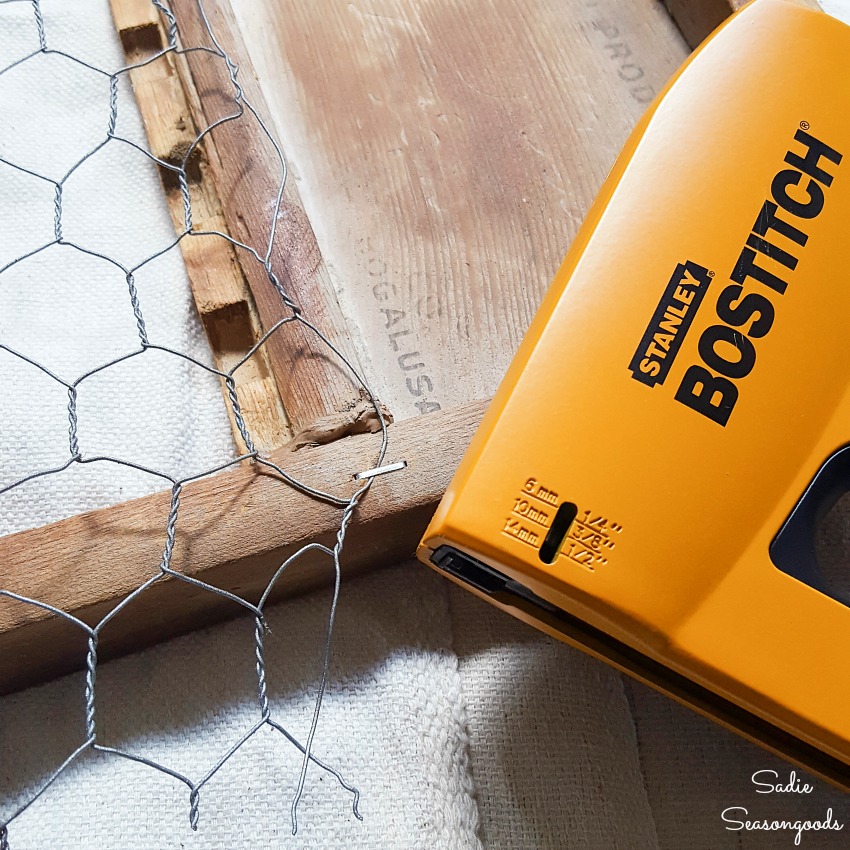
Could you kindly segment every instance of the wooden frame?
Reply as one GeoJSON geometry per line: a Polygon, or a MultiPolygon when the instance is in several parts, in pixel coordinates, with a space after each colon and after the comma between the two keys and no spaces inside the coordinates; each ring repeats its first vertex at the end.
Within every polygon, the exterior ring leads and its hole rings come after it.
{"type": "MultiPolygon", "coordinates": [[[[324,97],[321,135],[331,154],[304,157],[304,132],[283,139],[311,187],[311,207],[322,209],[322,168],[350,175],[350,185],[371,185],[384,168],[388,184],[358,208],[367,211],[414,168],[417,199],[396,205],[398,218],[360,236],[369,244],[342,273],[365,276],[371,311],[360,336],[378,332],[384,369],[363,360],[338,281],[331,275],[295,181],[287,183],[281,229],[272,260],[295,300],[344,354],[370,374],[395,374],[378,392],[400,419],[390,429],[390,460],[407,460],[407,469],[376,479],[349,532],[344,565],[349,572],[378,566],[410,556],[476,425],[516,343],[617,151],[643,108],[688,52],[673,24],[648,0],[613,5],[536,2],[542,20],[528,24],[528,44],[516,47],[521,60],[541,49],[551,66],[532,67],[505,55],[486,15],[447,1],[430,6],[435,19],[417,24],[441,32],[444,55],[434,58],[417,53],[410,22],[363,21],[363,37],[393,40],[393,50],[409,49],[397,72],[429,85],[433,103],[427,107],[367,89],[387,84],[383,74],[362,67],[347,96],[360,106],[373,101],[380,121],[365,147],[394,132],[404,147],[384,153],[377,172],[366,162],[349,168],[353,150],[339,129],[355,119],[355,106],[332,122],[342,101],[324,97]],[[445,281],[458,305],[434,304],[421,279],[445,281]],[[501,106],[510,85],[546,105],[531,107],[520,98],[501,106]],[[451,215],[420,191],[430,182],[437,200],[454,200],[451,215]],[[552,81],[553,72],[578,81],[567,93],[552,81]],[[418,139],[406,138],[406,127],[420,127],[418,139]],[[437,79],[442,61],[455,71],[437,79]],[[473,221],[457,219],[469,204],[473,221]],[[497,279],[508,281],[504,290],[491,288],[497,279]],[[428,327],[412,328],[411,315],[428,327]],[[378,109],[392,97],[396,106],[378,109]]],[[[381,438],[369,416],[369,406],[306,334],[273,336],[249,369],[240,370],[236,390],[258,447],[296,476],[309,476],[318,466],[331,487],[353,490],[352,472],[370,467],[381,438]]],[[[185,486],[172,567],[178,571],[245,596],[259,593],[275,565],[310,541],[332,542],[340,510],[281,485],[267,469],[247,464],[185,486]]],[[[149,576],[161,556],[170,494],[160,493],[0,539],[3,585],[94,623],[149,576]],[[46,568],[32,570],[33,551],[46,568]]],[[[328,76],[346,62],[329,48],[327,75],[303,96],[291,94],[312,58],[309,44],[295,45],[300,26],[315,36],[318,4],[302,4],[281,30],[276,3],[257,16],[245,1],[207,0],[206,9],[228,52],[240,57],[240,82],[259,111],[281,118],[287,96],[296,106],[293,121],[315,107],[309,97],[332,89],[328,76]],[[250,31],[255,59],[276,102],[267,106],[239,32],[250,31]],[[275,51],[287,43],[289,82],[269,81],[275,51]]],[[[226,369],[279,317],[280,299],[257,263],[244,262],[228,244],[183,240],[181,245],[197,305],[218,367],[226,369]]],[[[254,135],[236,124],[226,142],[208,136],[191,169],[195,220],[247,242],[261,223],[256,199],[273,193],[276,162],[254,135]]],[[[209,125],[227,80],[200,54],[146,64],[130,74],[154,154],[169,162],[182,157],[197,128],[209,125]]],[[[84,654],[66,623],[44,609],[14,603],[0,605],[0,694],[82,666],[84,654]]],[[[141,595],[101,637],[100,656],[109,657],[239,612],[232,602],[167,578],[141,595]]],[[[112,0],[114,19],[130,64],[164,49],[167,33],[149,0],[112,0]]],[[[328,565],[306,558],[275,590],[279,598],[326,582],[328,565]]],[[[174,0],[173,7],[187,44],[204,39],[192,0],[174,0]]],[[[164,177],[164,192],[178,230],[183,216],[179,189],[164,177]]],[[[321,226],[328,244],[337,245],[343,211],[321,226]]],[[[342,44],[344,27],[330,20],[321,32],[342,44]]],[[[710,19],[687,23],[689,38],[710,19]]],[[[669,1],[670,10],[681,17],[682,5],[669,1]]]]}
{"type": "Polygon", "coordinates": [[[700,0],[700,2],[691,2],[691,0],[665,0],[665,4],[676,22],[689,46],[694,50],[717,27],[733,12],[738,10],[748,0],[700,0]]]}

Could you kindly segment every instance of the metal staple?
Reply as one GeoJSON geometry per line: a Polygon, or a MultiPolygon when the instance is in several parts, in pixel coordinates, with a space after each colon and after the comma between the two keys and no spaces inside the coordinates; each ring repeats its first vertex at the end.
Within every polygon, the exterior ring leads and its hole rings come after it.
{"type": "Polygon", "coordinates": [[[59,776],[84,754],[95,751],[130,760],[167,775],[187,786],[191,829],[199,827],[201,790],[245,743],[266,726],[276,730],[303,754],[297,789],[291,803],[292,834],[298,830],[297,811],[311,764],[330,774],[352,797],[352,811],[359,820],[359,791],[312,751],[329,669],[334,621],[340,589],[340,561],[348,526],[358,504],[372,483],[372,477],[365,478],[349,499],[304,484],[258,453],[242,414],[233,375],[276,333],[285,332],[288,325],[297,324],[314,335],[346,367],[353,381],[361,386],[375,408],[382,427],[381,445],[374,466],[380,468],[387,450],[387,431],[377,400],[357,370],[309,320],[285,290],[272,266],[271,256],[287,173],[283,152],[264,121],[246,97],[238,81],[238,66],[222,47],[214,33],[201,0],[195,2],[212,46],[182,46],[175,16],[164,0],[150,0],[166,21],[169,46],[145,61],[109,72],[64,51],[52,49],[39,0],[0,0],[0,5],[30,3],[39,49],[0,69],[0,77],[16,67],[48,55],[59,55],[109,80],[110,92],[106,135],[57,181],[0,155],[0,163],[53,186],[53,240],[12,260],[0,269],[0,284],[6,271],[56,244],[110,262],[124,273],[139,339],[138,348],[86,372],[72,381],[66,381],[32,357],[1,342],[0,348],[47,375],[68,391],[68,459],[59,466],[33,472],[0,490],[0,495],[37,478],[61,474],[76,464],[112,464],[132,468],[162,480],[172,491],[161,562],[152,568],[150,577],[92,626],[59,608],[0,587],[0,596],[43,610],[65,620],[87,635],[87,649],[84,665],[84,741],[23,804],[9,814],[0,813],[0,850],[9,850],[9,826],[49,789],[59,776]],[[104,627],[138,596],[166,578],[184,582],[209,593],[224,597],[245,608],[253,616],[258,705],[258,722],[228,749],[205,775],[195,780],[157,761],[98,742],[97,707],[98,640],[104,627]],[[248,451],[240,456],[182,480],[116,456],[87,456],[78,436],[77,390],[84,381],[128,359],[145,355],[156,350],[191,362],[224,380],[233,416],[248,451]],[[183,485],[248,460],[272,468],[286,484],[342,510],[334,548],[310,543],[282,563],[270,578],[257,604],[171,568],[183,485]],[[134,276],[139,269],[187,239],[199,236],[219,236],[260,265],[281,297],[281,317],[227,373],[214,368],[184,353],[150,341],[134,276]],[[127,268],[115,259],[63,238],[63,187],[71,175],[107,145],[128,144],[177,176],[184,206],[184,228],[168,247],[127,268]],[[285,571],[308,551],[327,557],[333,570],[334,582],[323,652],[319,685],[307,740],[303,744],[274,719],[268,696],[264,640],[266,631],[264,611],[272,589],[285,571]],[[138,144],[116,134],[118,111],[118,79],[133,69],[173,54],[185,54],[204,51],[225,65],[232,90],[233,113],[217,120],[198,134],[179,166],[164,162],[138,144]],[[208,134],[223,123],[240,120],[248,112],[275,151],[280,163],[280,176],[269,220],[269,239],[261,249],[244,243],[222,232],[194,230],[186,169],[193,153],[208,134]]]}

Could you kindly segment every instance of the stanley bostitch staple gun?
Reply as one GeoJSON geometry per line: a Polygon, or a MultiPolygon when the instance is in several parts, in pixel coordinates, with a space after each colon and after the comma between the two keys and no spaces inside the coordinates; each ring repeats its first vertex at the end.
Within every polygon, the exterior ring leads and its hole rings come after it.
{"type": "Polygon", "coordinates": [[[753,0],[693,55],[639,123],[600,192],[421,543],[419,557],[505,610],[605,660],[839,785],[850,789],[850,607],[820,571],[812,543],[818,518],[850,487],[850,63],[850,28],[802,0],[753,0]]]}

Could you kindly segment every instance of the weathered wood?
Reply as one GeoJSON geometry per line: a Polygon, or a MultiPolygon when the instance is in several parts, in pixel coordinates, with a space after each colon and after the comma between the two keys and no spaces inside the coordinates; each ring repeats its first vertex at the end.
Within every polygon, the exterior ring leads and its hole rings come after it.
{"type": "MultiPolygon", "coordinates": [[[[229,234],[265,254],[281,171],[279,158],[256,120],[248,113],[243,119],[222,123],[206,138],[205,149],[220,197],[229,234]]],[[[272,268],[291,299],[302,309],[305,316],[359,369],[358,356],[352,338],[357,326],[346,323],[294,182],[288,180],[277,222],[276,234],[270,259],[272,268]]],[[[266,344],[288,418],[295,433],[313,426],[317,419],[348,409],[359,400],[359,389],[342,363],[314,334],[295,322],[277,331],[266,344]]],[[[198,96],[189,102],[196,125],[204,128],[235,112],[234,89],[222,60],[207,53],[193,52],[178,60],[178,68],[186,68],[198,96]]],[[[203,4],[221,47],[239,63],[239,86],[262,117],[268,113],[248,55],[226,0],[203,4]]],[[[247,255],[239,257],[264,327],[268,329],[289,312],[261,265],[247,255]]],[[[184,45],[213,46],[194,0],[176,0],[172,5],[184,45]]]]}
{"type": "Polygon", "coordinates": [[[658,0],[377,0],[257,3],[253,0],[231,0],[325,259],[347,317],[361,328],[364,364],[379,395],[398,418],[491,395],[624,140],[652,98],[687,56],[687,45],[658,0]]]}
{"type": "Polygon", "coordinates": [[[673,18],[676,22],[689,46],[694,49],[707,37],[731,14],[745,4],[746,0],[665,0],[665,4],[673,18]]]}
{"type": "MultiPolygon", "coordinates": [[[[257,311],[233,248],[225,240],[213,237],[184,238],[180,245],[195,303],[209,340],[215,366],[223,371],[231,369],[263,335],[257,311]]],[[[151,152],[160,160],[179,166],[198,134],[173,54],[133,69],[129,75],[143,120],[151,152]]],[[[266,452],[282,446],[291,435],[266,349],[262,347],[233,377],[245,421],[257,448],[266,452]]],[[[147,0],[111,0],[112,12],[128,64],[138,64],[167,48],[167,32],[155,7],[147,0]]],[[[187,176],[191,188],[193,223],[196,230],[227,231],[217,192],[201,144],[187,167],[187,176]]],[[[161,168],[164,193],[177,233],[186,229],[183,197],[175,173],[161,168]]],[[[221,382],[235,440],[240,452],[245,448],[230,405],[226,386],[221,382]]]]}
{"type": "MultiPolygon", "coordinates": [[[[243,466],[190,484],[183,489],[172,568],[255,601],[281,562],[309,542],[333,546],[342,510],[302,494],[259,465],[243,466]]],[[[170,502],[167,491],[0,539],[0,562],[3,566],[3,589],[59,607],[94,625],[121,600],[158,571],[170,502]],[[33,569],[34,553],[42,568],[33,569]]],[[[376,478],[350,526],[342,561],[347,574],[411,556],[485,408],[483,402],[392,426],[390,460],[407,460],[407,469],[376,478]]],[[[85,633],[42,609],[4,599],[0,605],[0,694],[83,666],[85,633]]],[[[168,577],[139,596],[104,630],[98,654],[104,659],[246,611],[231,601],[168,577]]],[[[353,473],[373,467],[381,436],[367,434],[296,452],[280,451],[272,457],[291,474],[342,495],[354,491],[353,473]]],[[[310,556],[295,563],[277,586],[275,599],[327,583],[332,575],[329,558],[310,556]]]]}
{"type": "MultiPolygon", "coordinates": [[[[390,459],[408,459],[408,470],[377,480],[350,531],[345,569],[373,567],[411,553],[484,408],[463,403],[490,394],[632,123],[687,52],[677,29],[653,0],[563,3],[558,0],[394,3],[390,0],[355,3],[243,4],[237,9],[299,184],[311,222],[291,181],[273,261],[287,290],[350,357],[355,347],[381,398],[408,416],[442,407],[453,409],[399,423],[391,428],[390,459]],[[351,342],[336,297],[356,334],[351,342]],[[331,281],[312,228],[334,273],[331,281]]],[[[185,487],[173,564],[180,571],[255,599],[280,560],[308,541],[333,542],[340,511],[305,497],[251,465],[185,487]]],[[[166,525],[168,494],[160,494],[0,540],[3,587],[59,606],[93,623],[158,569],[166,525]],[[34,552],[49,569],[32,570],[34,552]]],[[[213,131],[204,148],[229,233],[255,245],[263,242],[262,227],[276,180],[270,150],[258,148],[256,137],[233,122],[213,131]]],[[[40,609],[6,601],[0,608],[0,690],[11,690],[83,664],[82,634],[40,609]]],[[[140,596],[104,631],[101,652],[105,658],[239,612],[232,603],[169,578],[140,596]]],[[[355,402],[349,383],[320,349],[285,333],[276,335],[268,354],[296,431],[355,402]]],[[[379,437],[366,435],[314,449],[277,453],[287,470],[333,487],[352,487],[351,472],[369,465],[379,437]]],[[[193,122],[204,127],[226,107],[220,62],[195,54],[191,62],[174,59],[179,73],[191,73],[198,88],[184,86],[193,122]]],[[[240,57],[240,81],[262,111],[256,81],[233,34],[226,0],[204,3],[227,49],[240,57]]],[[[255,263],[247,262],[246,275],[265,326],[281,315],[280,301],[255,263]]],[[[281,595],[325,583],[329,565],[305,559],[279,587],[281,595]]],[[[206,43],[190,0],[175,0],[184,44],[206,43]]],[[[144,47],[145,26],[135,36],[144,47]]]]}

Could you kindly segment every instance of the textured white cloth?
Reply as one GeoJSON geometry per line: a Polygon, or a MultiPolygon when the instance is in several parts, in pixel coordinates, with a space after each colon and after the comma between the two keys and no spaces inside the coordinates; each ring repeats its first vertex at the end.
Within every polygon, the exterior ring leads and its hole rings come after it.
{"type": "MultiPolygon", "coordinates": [[[[725,832],[719,815],[727,806],[744,806],[767,818],[822,818],[830,805],[839,821],[850,824],[848,798],[814,780],[814,794],[760,798],[749,779],[754,770],[773,769],[787,779],[789,766],[587,657],[537,633],[413,563],[346,582],[340,606],[333,667],[314,751],[361,789],[362,824],[351,815],[351,796],[318,767],[310,769],[296,837],[290,834],[289,810],[301,760],[295,748],[266,729],[229,761],[202,792],[199,832],[188,829],[189,791],[182,784],[142,766],[103,755],[85,757],[9,829],[12,850],[70,847],[136,850],[351,847],[366,850],[581,848],[585,850],[762,850],[794,846],[790,834],[725,832]]],[[[258,719],[251,622],[244,618],[100,667],[98,713],[101,742],[156,759],[197,779],[258,719]]],[[[83,675],[79,674],[0,700],[0,813],[31,791],[83,740],[83,675]]],[[[302,741],[310,724],[328,596],[326,591],[270,609],[268,668],[273,716],[302,741]]],[[[821,850],[846,847],[843,833],[806,833],[801,846],[821,850]]]]}
{"type": "MultiPolygon", "coordinates": [[[[278,734],[265,730],[227,763],[202,793],[199,832],[188,829],[189,793],[184,785],[142,766],[106,756],[89,756],[11,827],[13,849],[73,846],[93,848],[246,848],[251,847],[476,848],[477,813],[470,776],[465,714],[457,659],[452,652],[446,585],[426,570],[416,567],[373,575],[346,587],[337,623],[334,673],[326,694],[316,752],[362,790],[362,824],[351,814],[351,796],[330,776],[312,767],[299,813],[299,834],[290,836],[290,806],[300,767],[300,754],[278,734]]],[[[259,719],[252,651],[252,622],[242,619],[103,666],[98,679],[100,742],[156,759],[198,779],[259,719]]],[[[82,674],[0,700],[0,783],[29,789],[83,740],[82,674]]],[[[271,609],[267,642],[272,716],[303,740],[309,727],[328,599],[327,592],[271,609]]]]}
{"type": "MultiPolygon", "coordinates": [[[[389,850],[412,848],[587,848],[591,850],[710,850],[793,847],[792,833],[735,833],[724,830],[720,811],[737,804],[764,818],[822,818],[830,805],[838,822],[850,823],[848,799],[816,781],[812,795],[758,796],[749,778],[755,769],[774,769],[787,778],[788,766],[604,666],[512,620],[414,563],[343,583],[332,670],[314,750],[362,790],[362,824],[351,815],[351,797],[330,775],[310,767],[297,836],[290,836],[289,811],[301,757],[280,735],[265,729],[222,768],[201,793],[199,832],[188,829],[188,788],[141,765],[104,755],[86,755],[9,829],[12,850],[76,847],[130,850],[347,847],[389,850]]],[[[251,620],[241,619],[99,667],[98,718],[100,741],[161,761],[197,779],[258,719],[251,620]]],[[[86,453],[108,452],[176,473],[199,469],[231,453],[229,430],[216,381],[194,367],[146,353],[80,390],[80,439],[86,453]]],[[[0,340],[42,359],[66,379],[137,346],[124,276],[106,262],[54,247],[0,277],[0,340]]],[[[38,60],[0,78],[0,154],[58,178],[90,142],[80,125],[107,115],[105,80],[58,57],[38,60]],[[10,146],[33,121],[46,123],[17,148],[10,146]]],[[[69,181],[65,199],[65,236],[131,264],[169,242],[172,231],[150,163],[109,148],[69,181]]],[[[0,822],[84,739],[82,673],[0,700],[0,822]]],[[[0,485],[67,459],[67,391],[43,374],[0,351],[6,396],[0,409],[0,485]]],[[[273,717],[303,740],[309,727],[328,600],[327,590],[271,610],[267,674],[273,717]]],[[[117,467],[88,467],[29,484],[0,497],[0,532],[8,532],[158,489],[159,480],[117,467]]],[[[151,338],[202,358],[208,356],[177,253],[164,256],[135,276],[151,338]]],[[[53,190],[49,184],[0,165],[0,265],[53,239],[53,190]]],[[[110,69],[122,63],[104,0],[83,6],[70,0],[42,0],[51,43],[110,69]]],[[[37,47],[30,4],[1,5],[0,68],[37,47]]],[[[142,132],[129,91],[122,83],[119,129],[138,141],[142,132]]],[[[802,847],[829,849],[848,846],[846,832],[803,835],[802,847]]]]}
{"type": "MultiPolygon", "coordinates": [[[[179,476],[201,471],[233,457],[230,428],[215,376],[183,359],[153,349],[86,379],[79,387],[78,407],[80,446],[86,456],[109,455],[179,476]]],[[[63,245],[54,245],[0,273],[0,342],[41,363],[67,382],[140,347],[125,274],[114,264],[63,245]]],[[[0,76],[0,157],[58,182],[87,152],[106,139],[109,115],[109,78],[57,54],[38,55],[0,76]]],[[[64,239],[132,268],[173,242],[176,235],[163,201],[156,166],[139,151],[112,140],[69,176],[62,191],[62,231],[64,239]]],[[[18,358],[0,349],[4,391],[0,411],[0,489],[25,475],[59,466],[69,458],[68,389],[18,358]]],[[[128,468],[99,462],[31,482],[0,497],[0,533],[7,533],[163,489],[168,482],[128,468]]],[[[209,363],[209,351],[194,307],[179,251],[173,249],[133,274],[150,340],[209,363]]],[[[54,240],[54,185],[0,162],[0,267],[54,240]]],[[[84,6],[65,0],[42,0],[48,46],[110,72],[126,64],[104,0],[84,6]]],[[[39,46],[31,3],[19,2],[0,6],[0,69],[31,52],[39,46]]],[[[144,134],[127,76],[120,77],[117,134],[142,143],[144,134]]]]}

